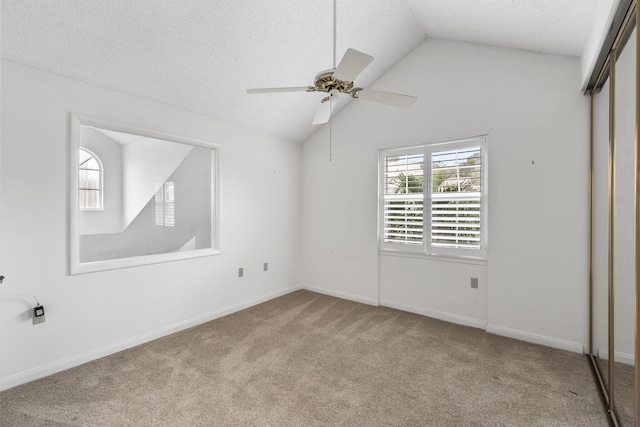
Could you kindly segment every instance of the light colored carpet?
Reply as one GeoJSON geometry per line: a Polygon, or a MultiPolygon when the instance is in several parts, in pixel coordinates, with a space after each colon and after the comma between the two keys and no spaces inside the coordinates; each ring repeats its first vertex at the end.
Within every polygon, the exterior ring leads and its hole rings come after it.
{"type": "Polygon", "coordinates": [[[374,307],[305,291],[299,291],[199,326],[1,393],[0,398],[0,426],[439,426],[608,426],[586,357],[488,334],[486,332],[384,307],[374,307]]]}

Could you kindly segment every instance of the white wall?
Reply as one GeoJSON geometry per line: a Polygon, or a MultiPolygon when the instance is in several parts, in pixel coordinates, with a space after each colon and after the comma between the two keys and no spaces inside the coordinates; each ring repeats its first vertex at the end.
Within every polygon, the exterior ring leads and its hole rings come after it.
{"type": "Polygon", "coordinates": [[[21,297],[0,297],[0,390],[142,342],[299,288],[301,192],[301,148],[299,144],[223,123],[219,121],[5,61],[2,65],[2,143],[0,225],[0,273],[8,277],[0,289],[0,294],[27,292],[35,294],[46,309],[46,323],[34,327],[31,323],[32,302],[21,297]],[[220,143],[221,169],[220,243],[221,255],[103,272],[68,276],[68,229],[69,111],[154,130],[220,143]],[[244,267],[245,278],[237,278],[238,267],[244,267]],[[269,272],[262,272],[262,262],[269,262],[269,272]]]}
{"type": "Polygon", "coordinates": [[[380,304],[387,306],[469,326],[485,328],[487,320],[487,268],[485,263],[471,261],[455,262],[446,258],[438,259],[422,257],[418,258],[387,254],[379,257],[380,304]],[[470,282],[471,277],[478,278],[479,285],[477,289],[471,289],[470,282]]]}
{"type": "Polygon", "coordinates": [[[160,184],[164,183],[194,147],[188,145],[149,138],[144,138],[127,144],[123,148],[123,175],[125,184],[124,193],[124,207],[125,229],[133,221],[156,193],[160,184]]]}
{"type": "MultiPolygon", "coordinates": [[[[374,141],[368,140],[369,133],[359,133],[345,121],[354,115],[348,105],[333,121],[332,161],[329,160],[329,127],[325,126],[303,144],[303,194],[302,199],[303,285],[307,289],[374,305],[378,305],[378,287],[376,217],[377,209],[377,152],[374,141]]],[[[363,132],[363,127],[358,122],[357,129],[363,132]]]]}
{"type": "Polygon", "coordinates": [[[397,306],[477,326],[486,324],[489,331],[580,352],[587,341],[587,317],[588,99],[579,93],[580,63],[577,59],[432,39],[425,41],[376,82],[374,89],[418,95],[418,102],[409,110],[364,103],[349,105],[333,122],[333,162],[328,161],[328,126],[319,131],[303,145],[303,281],[305,287],[368,302],[397,306]],[[456,266],[432,259],[377,256],[377,149],[479,135],[488,133],[489,211],[488,265],[462,264],[456,266]],[[469,275],[480,278],[480,289],[470,289],[469,275]]]}

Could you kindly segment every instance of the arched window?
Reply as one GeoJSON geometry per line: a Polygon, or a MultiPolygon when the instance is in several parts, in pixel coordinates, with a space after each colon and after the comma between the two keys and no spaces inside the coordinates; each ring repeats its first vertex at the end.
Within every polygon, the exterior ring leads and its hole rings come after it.
{"type": "Polygon", "coordinates": [[[79,160],[79,179],[78,183],[79,195],[79,209],[84,210],[103,210],[103,170],[102,163],[97,156],[88,150],[80,147],[79,160]]]}

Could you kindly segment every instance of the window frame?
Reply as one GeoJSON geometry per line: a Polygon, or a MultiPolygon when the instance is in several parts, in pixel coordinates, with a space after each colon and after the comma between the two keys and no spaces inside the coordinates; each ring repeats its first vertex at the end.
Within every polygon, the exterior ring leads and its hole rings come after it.
{"type": "Polygon", "coordinates": [[[159,131],[82,115],[75,113],[69,113],[68,117],[70,122],[68,175],[69,179],[69,212],[68,233],[69,255],[68,274],[72,275],[97,272],[108,270],[132,267],[197,258],[221,254],[220,245],[221,166],[220,168],[221,147],[220,143],[159,131]],[[79,221],[81,212],[78,208],[78,187],[79,175],[78,171],[80,147],[83,147],[81,131],[84,126],[99,128],[104,130],[131,134],[137,136],[208,149],[208,161],[211,168],[211,175],[201,183],[209,186],[211,192],[210,217],[208,221],[211,225],[211,240],[209,247],[180,251],[173,251],[119,258],[82,262],[80,255],[80,232],[79,221]]]}
{"type": "MultiPolygon", "coordinates": [[[[99,157],[95,153],[88,149],[84,147],[80,147],[79,150],[85,152],[98,163],[99,181],[98,195],[98,199],[99,207],[79,207],[79,210],[84,211],[104,211],[104,167],[103,163],[99,157]]],[[[96,191],[96,189],[80,188],[80,178],[78,177],[79,182],[78,187],[79,194],[77,195],[80,201],[80,192],[85,191],[96,191]]],[[[93,170],[91,169],[81,169],[82,164],[78,164],[78,175],[81,170],[93,170]]]]}
{"type": "Polygon", "coordinates": [[[488,168],[488,135],[481,135],[472,137],[401,147],[379,149],[378,182],[379,199],[378,204],[378,232],[379,250],[383,252],[391,252],[399,254],[418,255],[465,259],[486,260],[488,243],[488,187],[487,182],[488,168]],[[470,148],[479,146],[481,155],[480,166],[481,173],[480,182],[480,236],[479,249],[473,249],[432,246],[431,218],[433,194],[432,183],[432,154],[443,151],[470,148]],[[388,157],[423,154],[423,225],[422,244],[411,245],[403,243],[385,242],[384,236],[385,220],[385,162],[388,157]]]}

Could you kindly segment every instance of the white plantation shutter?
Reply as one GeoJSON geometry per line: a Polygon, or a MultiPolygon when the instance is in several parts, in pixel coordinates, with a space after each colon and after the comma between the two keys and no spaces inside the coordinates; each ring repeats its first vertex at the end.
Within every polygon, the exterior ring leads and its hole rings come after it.
{"type": "Polygon", "coordinates": [[[420,194],[409,194],[407,195],[390,195],[385,198],[385,219],[384,236],[385,242],[399,243],[413,245],[422,245],[424,232],[423,213],[423,196],[420,194]]]}
{"type": "Polygon", "coordinates": [[[439,151],[432,151],[431,156],[431,223],[430,227],[432,252],[437,252],[442,248],[450,248],[479,250],[481,243],[481,193],[482,189],[481,146],[473,146],[439,151]]]}
{"type": "Polygon", "coordinates": [[[383,213],[383,241],[387,243],[422,247],[424,240],[424,223],[423,219],[424,205],[423,179],[424,175],[424,153],[391,155],[384,158],[384,190],[383,213]]]}
{"type": "Polygon", "coordinates": [[[486,221],[485,192],[486,138],[472,138],[465,140],[400,149],[382,150],[380,158],[380,186],[381,202],[380,206],[381,248],[403,252],[423,252],[429,255],[441,255],[483,258],[486,253],[485,225],[486,221]]]}
{"type": "Polygon", "coordinates": [[[172,227],[175,226],[175,199],[174,182],[165,182],[164,187],[165,187],[164,210],[164,225],[172,227]]]}
{"type": "Polygon", "coordinates": [[[480,193],[470,194],[434,194],[431,203],[431,247],[444,247],[474,249],[480,249],[480,193]]]}
{"type": "Polygon", "coordinates": [[[155,195],[155,225],[171,227],[175,226],[175,206],[174,183],[169,181],[159,185],[155,195]]]}

